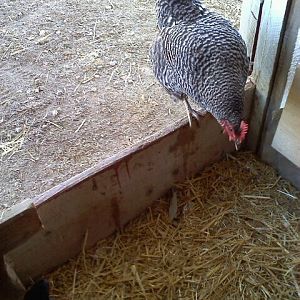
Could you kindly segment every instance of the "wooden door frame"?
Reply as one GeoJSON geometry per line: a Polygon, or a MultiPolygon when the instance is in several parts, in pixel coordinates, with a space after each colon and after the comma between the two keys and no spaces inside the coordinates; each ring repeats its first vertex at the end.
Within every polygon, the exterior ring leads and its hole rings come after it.
{"type": "Polygon", "coordinates": [[[247,45],[248,51],[248,56],[254,58],[253,65],[253,71],[250,78],[256,87],[255,95],[251,114],[250,127],[247,140],[247,148],[255,152],[258,151],[261,141],[262,133],[266,116],[271,93],[277,68],[279,56],[282,44],[282,38],[284,33],[288,15],[289,8],[289,4],[292,0],[258,0],[243,0],[240,28],[240,32],[247,45]]]}
{"type": "Polygon", "coordinates": [[[300,0],[292,0],[294,1],[289,1],[287,11],[286,22],[283,35],[280,54],[274,80],[273,88],[271,89],[268,103],[266,107],[266,115],[263,126],[260,145],[258,151],[259,154],[262,159],[270,164],[277,169],[282,176],[290,181],[300,190],[300,169],[272,147],[272,143],[280,118],[282,110],[281,105],[287,82],[288,75],[292,61],[297,38],[298,31],[300,27],[300,0]]]}

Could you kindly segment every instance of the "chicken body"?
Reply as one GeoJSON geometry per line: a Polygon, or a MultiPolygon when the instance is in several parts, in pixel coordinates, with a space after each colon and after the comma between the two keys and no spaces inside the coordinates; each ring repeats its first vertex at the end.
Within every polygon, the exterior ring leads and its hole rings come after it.
{"type": "Polygon", "coordinates": [[[184,100],[188,98],[195,102],[199,107],[212,114],[223,127],[231,140],[241,140],[245,134],[245,129],[241,118],[243,110],[244,87],[247,79],[249,64],[245,43],[236,29],[225,19],[221,16],[205,9],[199,0],[158,0],[156,5],[159,31],[150,51],[150,56],[155,76],[173,98],[184,100]]]}

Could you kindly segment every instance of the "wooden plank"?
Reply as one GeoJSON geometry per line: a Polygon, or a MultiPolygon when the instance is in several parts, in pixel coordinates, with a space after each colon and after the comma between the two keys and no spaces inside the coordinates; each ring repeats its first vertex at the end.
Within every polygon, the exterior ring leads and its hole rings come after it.
{"type": "Polygon", "coordinates": [[[273,147],[298,167],[300,167],[300,63],[297,68],[291,89],[289,95],[285,109],[284,109],[279,122],[272,144],[273,147]]]}
{"type": "Polygon", "coordinates": [[[246,43],[248,56],[251,58],[254,56],[253,50],[254,46],[255,36],[257,31],[257,27],[259,18],[260,7],[263,2],[263,0],[244,0],[242,4],[241,14],[241,18],[239,31],[245,42],[246,43]]]}
{"type": "Polygon", "coordinates": [[[284,92],[280,107],[280,108],[284,108],[292,85],[298,64],[300,64],[300,29],[298,29],[298,32],[295,46],[291,63],[288,74],[287,79],[287,81],[284,92]]]}
{"type": "MultiPolygon", "coordinates": [[[[130,220],[135,217],[154,201],[160,197],[170,189],[174,183],[194,175],[207,165],[220,159],[225,152],[234,151],[234,146],[222,132],[221,128],[210,114],[201,119],[200,125],[189,128],[186,119],[160,133],[150,137],[145,141],[89,169],[30,201],[34,203],[43,222],[44,229],[31,238],[27,242],[8,253],[5,257],[13,263],[17,275],[25,285],[29,283],[30,278],[36,278],[56,267],[77,254],[81,251],[85,236],[87,232],[87,247],[94,245],[97,241],[122,228],[130,220]]],[[[252,101],[253,85],[248,86],[246,93],[246,102],[252,101]]],[[[4,217],[11,218],[14,214],[14,208],[4,217]]],[[[246,107],[251,106],[246,103],[246,107]]]]}
{"type": "Polygon", "coordinates": [[[33,204],[23,203],[13,209],[14,215],[10,218],[4,217],[2,216],[0,220],[0,299],[23,299],[25,288],[15,272],[14,268],[14,264],[5,259],[4,254],[25,242],[38,232],[42,230],[43,227],[36,208],[33,204]]]}
{"type": "Polygon", "coordinates": [[[296,166],[290,161],[275,149],[272,146],[272,141],[277,128],[281,113],[281,105],[287,81],[288,74],[290,70],[296,45],[297,45],[297,38],[300,26],[300,0],[294,0],[289,3],[289,11],[288,20],[282,45],[282,49],[280,55],[279,62],[274,85],[271,96],[262,138],[262,142],[259,153],[262,159],[270,164],[279,171],[281,176],[289,180],[300,190],[300,172],[299,167],[296,166]]]}
{"type": "Polygon", "coordinates": [[[257,151],[257,150],[261,136],[263,123],[264,123],[268,101],[273,82],[275,72],[275,68],[278,60],[278,55],[280,48],[280,41],[286,13],[287,3],[288,0],[265,0],[263,4],[262,16],[255,57],[252,75],[252,79],[256,85],[256,94],[254,100],[247,145],[250,150],[257,151]]]}
{"type": "Polygon", "coordinates": [[[42,225],[36,209],[34,205],[30,205],[10,219],[4,219],[4,218],[0,220],[0,256],[5,253],[23,243],[27,240],[33,235],[42,229],[42,225]]]}

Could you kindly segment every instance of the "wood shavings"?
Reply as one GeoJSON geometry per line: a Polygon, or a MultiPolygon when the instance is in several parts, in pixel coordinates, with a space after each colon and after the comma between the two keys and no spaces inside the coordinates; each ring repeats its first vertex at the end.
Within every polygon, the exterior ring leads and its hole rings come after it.
{"type": "Polygon", "coordinates": [[[166,199],[160,199],[139,217],[126,226],[124,232],[115,234],[102,241],[92,250],[86,250],[77,258],[62,266],[49,276],[53,299],[290,299],[299,299],[300,261],[300,238],[299,233],[300,211],[300,202],[277,191],[282,190],[294,197],[298,193],[289,183],[278,177],[273,169],[258,161],[250,153],[238,153],[234,159],[230,158],[205,169],[199,177],[190,179],[176,186],[177,225],[170,222],[169,216],[170,202],[166,199]],[[242,197],[248,194],[255,197],[242,197]]]}

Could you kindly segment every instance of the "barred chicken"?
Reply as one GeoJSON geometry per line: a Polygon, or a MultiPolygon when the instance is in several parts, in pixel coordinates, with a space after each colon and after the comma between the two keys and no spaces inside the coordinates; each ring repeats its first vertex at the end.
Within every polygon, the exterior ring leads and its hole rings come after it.
{"type": "Polygon", "coordinates": [[[248,128],[247,123],[242,120],[244,89],[249,67],[246,46],[241,36],[228,20],[217,14],[209,11],[200,0],[157,0],[156,6],[157,14],[157,24],[159,31],[150,51],[150,57],[154,73],[157,79],[171,96],[175,100],[182,100],[185,104],[190,125],[191,127],[191,116],[198,118],[207,112],[211,113],[223,128],[224,132],[228,135],[230,141],[235,142],[236,149],[245,138],[248,128]],[[198,108],[196,112],[187,100],[193,101],[198,108]]]}

